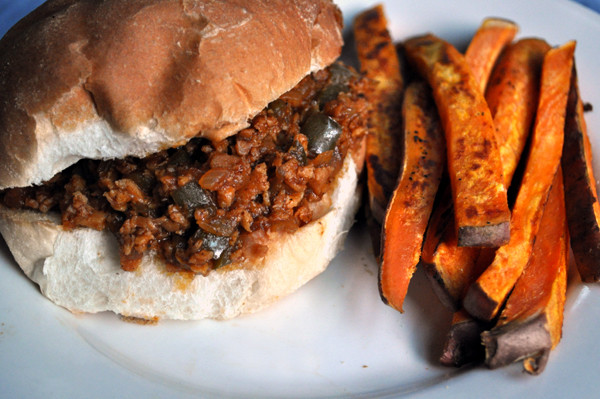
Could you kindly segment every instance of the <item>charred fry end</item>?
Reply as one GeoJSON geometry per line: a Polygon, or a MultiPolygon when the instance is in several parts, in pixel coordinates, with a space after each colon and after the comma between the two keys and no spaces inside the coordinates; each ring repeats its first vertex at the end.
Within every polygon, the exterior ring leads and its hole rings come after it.
{"type": "Polygon", "coordinates": [[[458,229],[458,246],[493,247],[498,247],[507,243],[510,237],[510,222],[503,222],[495,225],[477,226],[463,226],[458,229]]]}
{"type": "Polygon", "coordinates": [[[483,362],[485,355],[485,349],[481,343],[480,335],[485,328],[483,323],[474,319],[466,318],[466,319],[453,324],[448,334],[447,338],[440,360],[441,365],[459,367],[469,363],[478,362],[483,362]]]}
{"type": "Polygon", "coordinates": [[[489,321],[493,319],[497,312],[501,304],[496,301],[487,295],[486,293],[481,287],[478,282],[474,282],[470,287],[464,299],[463,305],[468,312],[474,317],[481,320],[489,321]]]}
{"type": "Polygon", "coordinates": [[[483,332],[481,336],[485,346],[486,356],[486,365],[491,368],[496,368],[501,367],[522,359],[527,359],[526,370],[532,374],[538,374],[542,372],[547,362],[552,345],[551,337],[545,326],[547,322],[545,313],[524,323],[516,324],[508,324],[502,327],[495,328],[490,331],[483,332]]]}

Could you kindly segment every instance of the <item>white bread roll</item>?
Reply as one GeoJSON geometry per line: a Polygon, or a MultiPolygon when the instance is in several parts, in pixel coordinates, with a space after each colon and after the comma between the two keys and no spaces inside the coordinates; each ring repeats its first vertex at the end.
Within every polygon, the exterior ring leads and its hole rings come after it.
{"type": "MultiPolygon", "coordinates": [[[[103,159],[145,155],[181,145],[195,136],[220,141],[248,125],[251,118],[310,73],[331,64],[341,52],[341,14],[330,0],[219,1],[201,0],[50,0],[14,26],[0,42],[0,188],[25,187],[43,182],[82,158],[103,159]]],[[[258,310],[293,291],[324,270],[339,249],[360,201],[356,177],[364,159],[359,149],[350,150],[331,190],[315,209],[328,209],[323,216],[291,234],[270,234],[267,255],[218,268],[205,276],[184,272],[171,273],[158,255],[147,253],[135,273],[121,270],[118,242],[112,233],[84,228],[64,230],[59,215],[0,207],[0,231],[19,265],[49,299],[74,312],[112,311],[125,316],[149,319],[225,319],[258,310]]]]}
{"type": "Polygon", "coordinates": [[[269,250],[265,257],[245,264],[233,264],[212,272],[207,276],[167,272],[164,263],[156,256],[146,255],[136,272],[124,272],[120,267],[116,240],[110,232],[82,228],[71,231],[61,229],[59,215],[51,215],[25,210],[18,211],[0,207],[0,230],[16,260],[27,276],[39,285],[42,293],[54,302],[74,312],[90,312],[112,311],[121,315],[149,319],[201,319],[205,318],[226,319],[257,311],[295,290],[323,271],[341,248],[344,238],[352,223],[359,201],[356,167],[349,155],[340,172],[331,200],[331,209],[323,216],[293,233],[270,237],[269,250]]]}
{"type": "Polygon", "coordinates": [[[22,187],[43,182],[80,159],[120,158],[128,155],[141,156],[182,144],[194,136],[217,140],[230,136],[248,125],[248,120],[311,72],[331,64],[341,54],[341,11],[329,0],[210,1],[206,0],[50,0],[14,26],[0,42],[0,188],[22,187]]]}

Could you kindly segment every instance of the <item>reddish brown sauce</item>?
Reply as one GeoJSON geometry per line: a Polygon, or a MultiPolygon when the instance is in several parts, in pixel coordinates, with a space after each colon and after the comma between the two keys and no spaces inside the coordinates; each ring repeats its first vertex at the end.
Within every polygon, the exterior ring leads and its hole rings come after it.
{"type": "Polygon", "coordinates": [[[332,184],[346,154],[358,148],[365,133],[368,107],[363,94],[367,87],[366,81],[346,72],[342,80],[338,66],[312,74],[253,118],[249,127],[220,143],[197,138],[179,148],[162,151],[142,159],[130,157],[117,160],[82,160],[41,186],[6,190],[1,194],[3,204],[13,208],[30,208],[43,212],[60,211],[64,228],[87,227],[100,230],[109,229],[118,239],[122,269],[129,271],[136,270],[144,253],[152,251],[165,260],[171,270],[184,270],[204,274],[231,262],[240,261],[247,257],[264,255],[266,231],[292,232],[313,220],[315,206],[331,188],[332,184]],[[317,154],[311,153],[309,138],[301,130],[309,112],[321,112],[336,121],[342,129],[334,148],[317,154]],[[343,87],[339,94],[330,87],[343,87]]]}
{"type": "Polygon", "coordinates": [[[128,322],[133,324],[144,325],[157,325],[159,320],[158,317],[153,317],[148,319],[130,316],[125,316],[121,315],[120,318],[123,321],[128,322]]]}

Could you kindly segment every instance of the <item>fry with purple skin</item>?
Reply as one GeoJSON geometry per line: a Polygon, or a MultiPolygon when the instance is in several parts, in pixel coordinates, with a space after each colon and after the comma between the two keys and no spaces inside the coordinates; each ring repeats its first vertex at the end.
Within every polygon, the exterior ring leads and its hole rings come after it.
{"type": "Polygon", "coordinates": [[[571,238],[571,245],[579,274],[584,282],[600,282],[600,207],[596,190],[596,184],[592,164],[592,153],[583,112],[583,103],[580,97],[576,76],[574,77],[570,95],[565,130],[565,140],[562,159],[566,197],[566,205],[568,222],[571,238]]]}
{"type": "Polygon", "coordinates": [[[482,333],[482,337],[486,350],[486,364],[492,368],[503,366],[519,360],[524,360],[524,369],[531,374],[538,374],[543,371],[550,352],[559,342],[562,334],[563,314],[566,295],[568,244],[568,234],[565,211],[565,205],[562,172],[559,168],[554,180],[547,203],[544,208],[539,232],[536,238],[530,261],[517,282],[495,327],[490,331],[482,333]]]}

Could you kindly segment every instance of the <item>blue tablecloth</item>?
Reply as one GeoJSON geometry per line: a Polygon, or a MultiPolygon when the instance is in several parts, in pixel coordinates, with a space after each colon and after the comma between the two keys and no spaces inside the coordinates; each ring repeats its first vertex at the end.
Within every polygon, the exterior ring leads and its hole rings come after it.
{"type": "Polygon", "coordinates": [[[575,0],[575,1],[592,9],[600,13],[600,0],[575,0]]]}

